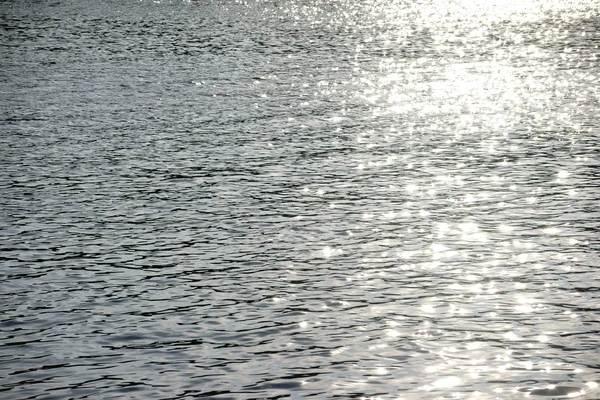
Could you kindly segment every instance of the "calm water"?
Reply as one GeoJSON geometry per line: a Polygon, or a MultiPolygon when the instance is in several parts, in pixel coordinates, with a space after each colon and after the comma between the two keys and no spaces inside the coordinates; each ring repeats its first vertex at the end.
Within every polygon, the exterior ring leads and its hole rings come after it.
{"type": "Polygon", "coordinates": [[[4,399],[193,399],[357,398],[374,399],[501,399],[600,398],[600,142],[600,4],[596,1],[429,0],[417,2],[396,0],[150,1],[3,0],[0,4],[0,310],[0,396],[4,399]]]}

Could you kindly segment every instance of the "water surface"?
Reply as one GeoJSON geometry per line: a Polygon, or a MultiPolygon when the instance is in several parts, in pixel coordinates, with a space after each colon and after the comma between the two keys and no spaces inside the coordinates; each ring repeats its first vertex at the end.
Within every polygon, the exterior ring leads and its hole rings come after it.
{"type": "Polygon", "coordinates": [[[600,398],[599,225],[600,5],[595,1],[292,1],[41,1],[0,3],[0,264],[0,388],[3,399],[131,398],[148,399],[267,399],[284,398],[449,399],[600,398]]]}

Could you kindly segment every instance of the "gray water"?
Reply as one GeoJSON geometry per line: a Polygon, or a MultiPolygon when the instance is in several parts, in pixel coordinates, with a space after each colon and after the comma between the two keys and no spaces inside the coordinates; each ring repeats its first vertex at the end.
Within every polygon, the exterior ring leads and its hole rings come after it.
{"type": "Polygon", "coordinates": [[[374,399],[501,399],[600,398],[600,212],[599,147],[600,119],[600,4],[596,1],[432,0],[417,2],[395,0],[151,1],[3,0],[0,4],[1,45],[0,94],[0,397],[4,399],[193,399],[357,398],[374,399]]]}

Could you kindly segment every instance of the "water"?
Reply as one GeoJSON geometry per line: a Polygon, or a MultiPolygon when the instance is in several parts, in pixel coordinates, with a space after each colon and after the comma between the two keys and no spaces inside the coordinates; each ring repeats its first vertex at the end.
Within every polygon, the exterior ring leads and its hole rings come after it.
{"type": "Polygon", "coordinates": [[[200,397],[242,399],[306,398],[449,399],[600,398],[599,227],[600,4],[595,1],[303,1],[44,1],[1,1],[0,256],[1,263],[0,388],[4,399],[188,399],[200,397]]]}

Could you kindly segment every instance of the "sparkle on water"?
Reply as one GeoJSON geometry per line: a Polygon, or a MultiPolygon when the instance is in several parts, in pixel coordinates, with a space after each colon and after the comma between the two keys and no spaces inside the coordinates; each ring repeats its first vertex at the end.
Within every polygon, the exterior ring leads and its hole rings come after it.
{"type": "Polygon", "coordinates": [[[4,197],[2,237],[5,317],[2,321],[2,388],[8,398],[74,397],[124,395],[134,398],[278,398],[450,399],[599,398],[598,243],[598,141],[600,106],[600,6],[596,0],[402,0],[142,1],[124,6],[110,0],[82,9],[73,4],[58,13],[48,1],[37,11],[10,1],[1,5],[7,29],[10,81],[2,99],[5,171],[0,176],[4,197]],[[72,36],[54,44],[52,30],[28,39],[27,24],[36,19],[72,36]],[[98,40],[85,24],[99,24],[103,62],[87,44],[98,40]],[[29,147],[36,136],[48,141],[40,162],[29,147]],[[102,77],[122,91],[106,92],[101,83],[88,93],[89,81],[102,77]],[[99,120],[98,138],[75,139],[79,131],[94,128],[99,120]],[[83,72],[71,70],[79,57],[89,57],[83,72]],[[117,158],[95,162],[114,145],[117,158]],[[16,65],[32,58],[47,70],[16,65]],[[118,120],[130,105],[136,121],[118,120]],[[51,61],[58,51],[65,56],[64,65],[51,61]],[[77,235],[98,236],[90,245],[77,235]],[[42,182],[60,177],[53,187],[42,182]],[[189,39],[202,30],[202,41],[189,39]],[[120,82],[122,70],[132,74],[120,82]],[[127,136],[142,130],[148,136],[127,136]]]}

